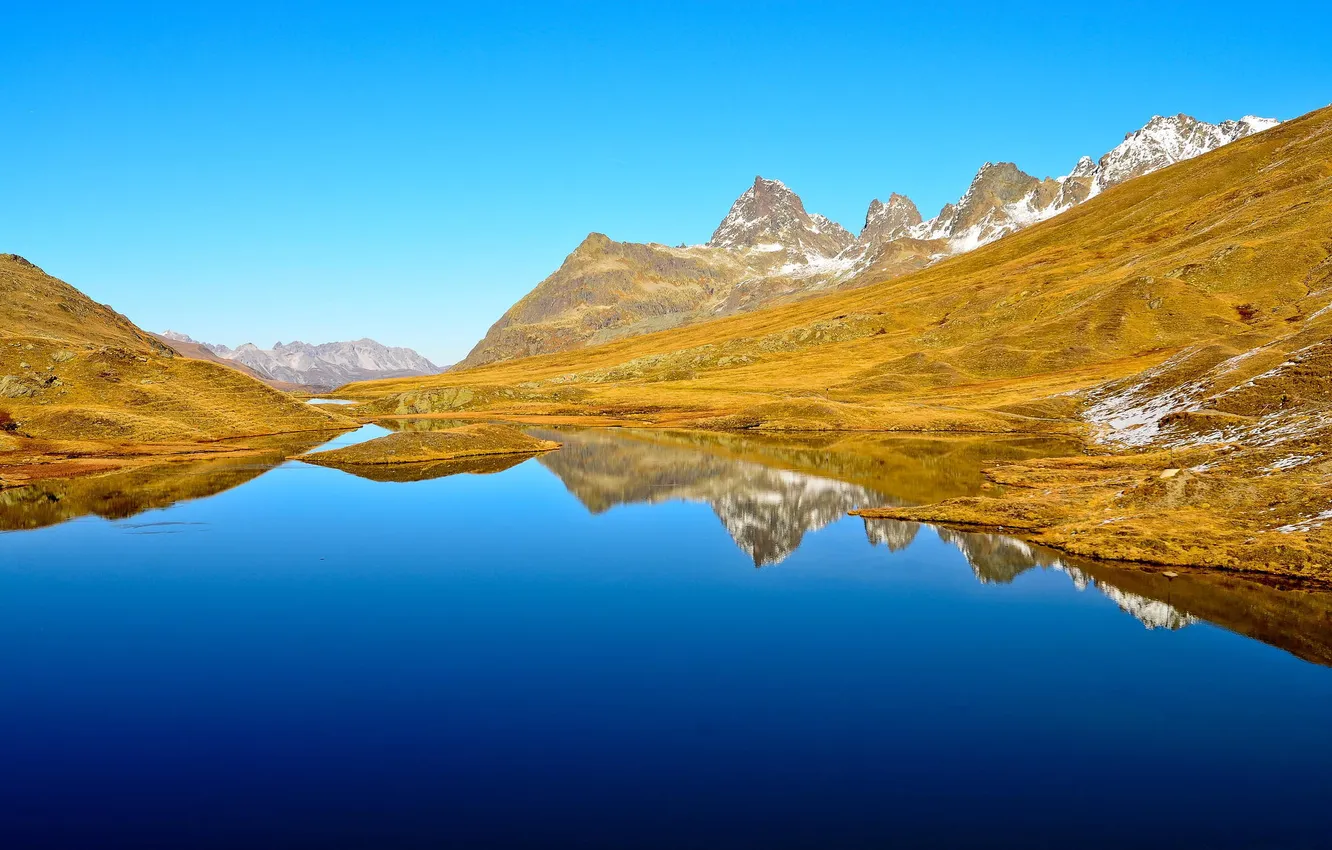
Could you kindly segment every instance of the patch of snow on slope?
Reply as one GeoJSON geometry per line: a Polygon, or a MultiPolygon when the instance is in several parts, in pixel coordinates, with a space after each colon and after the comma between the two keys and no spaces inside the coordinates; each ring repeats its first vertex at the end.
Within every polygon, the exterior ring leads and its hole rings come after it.
{"type": "Polygon", "coordinates": [[[1332,510],[1327,510],[1298,522],[1278,527],[1277,531],[1286,534],[1311,531],[1322,526],[1326,520],[1332,519],[1332,510]]]}
{"type": "Polygon", "coordinates": [[[1194,352],[1187,349],[1159,366],[1144,372],[1139,381],[1123,390],[1091,396],[1094,402],[1083,414],[1085,420],[1098,429],[1098,437],[1105,442],[1129,446],[1143,446],[1152,443],[1160,435],[1160,420],[1172,412],[1198,410],[1206,388],[1204,383],[1196,381],[1162,391],[1153,388],[1153,381],[1181,363],[1194,352]]]}
{"type": "Polygon", "coordinates": [[[804,262],[788,262],[777,270],[776,275],[800,279],[814,276],[827,275],[836,278],[853,270],[856,266],[858,257],[846,255],[840,255],[836,257],[828,257],[812,252],[804,254],[804,262]]]}

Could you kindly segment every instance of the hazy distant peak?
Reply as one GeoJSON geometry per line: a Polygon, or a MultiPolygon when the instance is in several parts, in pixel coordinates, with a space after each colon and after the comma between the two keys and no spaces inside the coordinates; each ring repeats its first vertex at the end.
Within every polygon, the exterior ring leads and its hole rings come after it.
{"type": "MultiPolygon", "coordinates": [[[[269,380],[315,387],[332,388],[354,381],[439,373],[441,369],[420,354],[409,348],[387,346],[366,337],[353,341],[312,344],[297,340],[287,343],[276,341],[270,349],[263,349],[253,343],[246,343],[232,349],[224,345],[197,343],[221,358],[243,364],[269,380]]],[[[162,336],[181,342],[197,342],[186,335],[168,331],[162,336]]]]}

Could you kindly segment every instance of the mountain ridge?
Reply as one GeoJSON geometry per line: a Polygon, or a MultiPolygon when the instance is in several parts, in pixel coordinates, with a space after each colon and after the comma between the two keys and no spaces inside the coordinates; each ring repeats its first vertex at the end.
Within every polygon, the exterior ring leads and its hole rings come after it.
{"type": "Polygon", "coordinates": [[[873,199],[857,236],[820,214],[808,212],[799,196],[779,180],[758,176],[732,205],[706,244],[673,248],[655,243],[618,243],[601,234],[590,234],[556,271],[507,311],[457,366],[463,369],[509,359],[551,353],[778,304],[836,289],[850,289],[923,268],[942,259],[964,253],[1061,214],[1115,185],[1206,153],[1281,123],[1250,116],[1213,125],[1182,114],[1170,117],[1154,116],[1097,161],[1083,155],[1065,176],[1037,178],[1006,162],[984,162],[960,198],[926,221],[910,198],[892,192],[888,204],[873,199]]]}
{"type": "Polygon", "coordinates": [[[169,342],[199,347],[213,356],[204,358],[235,366],[265,381],[283,388],[295,387],[310,390],[327,391],[353,381],[438,374],[442,370],[412,348],[386,346],[367,337],[351,341],[310,344],[298,340],[289,343],[275,342],[271,349],[263,349],[252,343],[245,343],[234,349],[224,345],[200,342],[183,333],[168,330],[157,336],[169,342]]]}

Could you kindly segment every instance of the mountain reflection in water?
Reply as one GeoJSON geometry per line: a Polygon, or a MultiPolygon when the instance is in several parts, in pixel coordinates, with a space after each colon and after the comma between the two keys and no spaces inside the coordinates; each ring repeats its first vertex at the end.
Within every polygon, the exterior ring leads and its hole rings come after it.
{"type": "MultiPolygon", "coordinates": [[[[1064,573],[1078,591],[1097,590],[1148,628],[1175,630],[1206,621],[1282,648],[1306,660],[1332,666],[1332,594],[1301,589],[1282,589],[1230,574],[1191,572],[1175,577],[1130,566],[1068,557],[1007,535],[936,528],[894,520],[858,520],[845,515],[858,507],[921,503],[990,490],[981,471],[987,463],[1068,452],[1068,445],[1026,438],[966,437],[930,438],[856,434],[752,435],[731,433],[529,428],[530,433],[562,443],[563,449],[536,458],[591,514],[600,515],[619,505],[690,502],[708,505],[737,547],[759,568],[782,564],[812,534],[838,522],[861,523],[869,545],[899,554],[916,544],[923,530],[960,552],[978,583],[1005,586],[1032,569],[1064,573]]],[[[0,491],[0,532],[34,529],[89,515],[118,520],[241,487],[280,465],[297,465],[301,454],[327,441],[327,435],[311,434],[252,441],[248,454],[177,462],[82,478],[36,482],[0,491]]],[[[347,472],[385,486],[427,486],[428,481],[459,474],[496,475],[532,461],[526,456],[500,456],[457,462],[376,466],[347,472]]],[[[342,436],[329,445],[342,445],[396,430],[429,430],[458,424],[439,420],[397,420],[342,436]]],[[[131,533],[156,534],[189,530],[156,523],[131,533]]],[[[310,475],[342,475],[339,471],[302,466],[310,475]]]]}
{"type": "MultiPolygon", "coordinates": [[[[880,437],[764,437],[748,442],[736,435],[659,432],[532,430],[534,434],[562,442],[565,448],[537,459],[594,515],[623,504],[686,501],[708,503],[737,546],[759,567],[778,564],[798,549],[807,534],[818,531],[860,507],[903,504],[975,494],[983,485],[982,467],[985,462],[1066,451],[1067,446],[1023,439],[937,439],[880,437]],[[798,470],[809,468],[846,475],[852,483],[798,470]]],[[[936,528],[938,539],[958,549],[981,584],[1009,584],[1022,574],[1037,568],[1064,573],[1079,592],[1094,588],[1149,629],[1176,630],[1206,620],[1270,643],[1311,661],[1332,666],[1332,593],[1280,589],[1226,574],[1192,573],[1173,577],[1124,565],[1075,558],[1002,534],[936,528]]],[[[923,525],[888,519],[864,519],[867,542],[895,553],[911,547],[923,525]]]]}

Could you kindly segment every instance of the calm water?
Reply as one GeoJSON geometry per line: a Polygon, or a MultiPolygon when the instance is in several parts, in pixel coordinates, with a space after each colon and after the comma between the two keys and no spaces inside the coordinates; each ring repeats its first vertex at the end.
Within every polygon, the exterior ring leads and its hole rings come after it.
{"type": "Polygon", "coordinates": [[[880,439],[793,441],[569,431],[562,452],[445,477],[439,468],[379,481],[277,458],[308,446],[275,445],[272,460],[220,461],[0,493],[0,567],[0,847],[885,847],[889,846],[1328,847],[1332,771],[1332,602],[1326,594],[1277,590],[1224,577],[1158,575],[1100,564],[1074,564],[1011,539],[845,517],[846,509],[978,492],[982,460],[1042,453],[1038,444],[880,439]]]}

